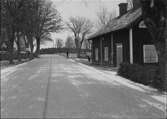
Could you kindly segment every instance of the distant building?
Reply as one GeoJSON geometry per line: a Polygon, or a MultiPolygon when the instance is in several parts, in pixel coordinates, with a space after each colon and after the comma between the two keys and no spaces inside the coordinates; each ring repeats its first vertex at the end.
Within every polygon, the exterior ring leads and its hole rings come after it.
{"type": "Polygon", "coordinates": [[[92,41],[92,62],[96,64],[107,65],[115,66],[119,66],[120,63],[125,62],[141,64],[156,63],[158,62],[158,58],[157,53],[151,39],[152,39],[146,27],[142,18],[142,11],[140,7],[140,3],[139,0],[134,0],[133,4],[133,8],[128,11],[127,10],[127,3],[123,3],[119,4],[120,11],[120,15],[112,20],[111,22],[91,36],[87,39],[92,41]]]}

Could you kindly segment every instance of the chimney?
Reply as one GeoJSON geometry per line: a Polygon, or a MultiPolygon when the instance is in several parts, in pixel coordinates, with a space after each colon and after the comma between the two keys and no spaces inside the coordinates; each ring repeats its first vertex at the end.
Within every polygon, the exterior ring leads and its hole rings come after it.
{"type": "Polygon", "coordinates": [[[119,16],[121,16],[127,12],[127,5],[129,4],[125,3],[120,3],[119,6],[119,16]]]}
{"type": "Polygon", "coordinates": [[[141,6],[140,1],[141,0],[132,0],[133,2],[133,9],[136,9],[140,7],[141,6]]]}

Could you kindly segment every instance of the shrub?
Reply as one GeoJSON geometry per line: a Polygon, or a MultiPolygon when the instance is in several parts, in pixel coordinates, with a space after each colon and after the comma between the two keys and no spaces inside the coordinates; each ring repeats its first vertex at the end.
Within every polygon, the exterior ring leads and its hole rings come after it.
{"type": "Polygon", "coordinates": [[[118,74],[126,78],[130,78],[129,71],[130,71],[129,68],[130,67],[129,63],[121,63],[118,71],[118,74]]]}
{"type": "MultiPolygon", "coordinates": [[[[7,51],[0,51],[0,61],[3,60],[9,60],[10,56],[10,53],[7,51]]],[[[29,58],[30,53],[29,52],[21,51],[20,54],[20,58],[23,59],[29,58]]],[[[13,52],[13,59],[18,59],[18,55],[17,52],[13,52]]]]}
{"type": "Polygon", "coordinates": [[[156,88],[160,90],[164,90],[165,89],[164,85],[164,81],[160,78],[159,71],[159,70],[158,66],[154,65],[156,66],[149,65],[147,66],[143,66],[136,64],[123,63],[121,64],[120,65],[120,66],[118,70],[118,75],[122,76],[131,80],[135,82],[141,83],[145,85],[149,85],[156,88]]]}

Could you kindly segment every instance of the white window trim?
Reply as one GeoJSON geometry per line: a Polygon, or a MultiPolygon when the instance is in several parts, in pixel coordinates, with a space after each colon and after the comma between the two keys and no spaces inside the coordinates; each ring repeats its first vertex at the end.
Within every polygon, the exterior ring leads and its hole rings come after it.
{"type": "Polygon", "coordinates": [[[148,28],[147,27],[144,22],[143,20],[139,23],[138,27],[144,29],[148,28]]]}

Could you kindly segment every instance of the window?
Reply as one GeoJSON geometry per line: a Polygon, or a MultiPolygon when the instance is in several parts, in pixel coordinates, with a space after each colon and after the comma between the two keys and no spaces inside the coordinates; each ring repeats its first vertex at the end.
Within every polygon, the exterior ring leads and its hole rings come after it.
{"type": "Polygon", "coordinates": [[[144,22],[145,21],[141,21],[139,24],[139,28],[147,28],[144,22]]]}
{"type": "Polygon", "coordinates": [[[98,48],[95,48],[95,60],[98,61],[98,48]]]}
{"type": "Polygon", "coordinates": [[[104,61],[108,61],[108,47],[104,47],[104,61]]]}
{"type": "Polygon", "coordinates": [[[158,56],[154,45],[145,45],[143,46],[144,58],[144,63],[154,63],[158,62],[158,56]]]}

